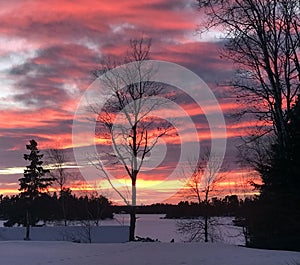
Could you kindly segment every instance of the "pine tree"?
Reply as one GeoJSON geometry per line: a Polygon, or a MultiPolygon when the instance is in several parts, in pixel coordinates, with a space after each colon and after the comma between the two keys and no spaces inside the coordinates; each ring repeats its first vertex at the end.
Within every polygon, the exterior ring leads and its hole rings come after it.
{"type": "Polygon", "coordinates": [[[261,165],[259,172],[262,178],[262,184],[260,187],[260,194],[254,215],[248,218],[249,223],[250,241],[250,245],[256,247],[296,250],[300,250],[300,229],[299,225],[300,221],[300,133],[300,97],[298,97],[293,107],[287,129],[288,136],[287,145],[285,152],[286,156],[282,156],[282,151],[278,142],[274,143],[270,150],[271,156],[271,161],[267,164],[261,165]]]}
{"type": "Polygon", "coordinates": [[[31,140],[29,145],[26,145],[26,150],[30,150],[30,154],[24,154],[24,158],[26,161],[30,161],[30,165],[26,166],[23,177],[19,179],[21,195],[31,200],[33,200],[37,197],[47,188],[51,185],[54,180],[54,177],[46,177],[46,174],[50,172],[50,171],[42,167],[43,162],[41,159],[43,158],[43,154],[41,154],[37,147],[38,145],[35,140],[31,140]]]}
{"type": "Polygon", "coordinates": [[[26,161],[30,161],[30,165],[28,165],[24,171],[23,177],[19,179],[20,184],[21,198],[25,200],[27,205],[26,214],[26,233],[25,240],[29,240],[30,224],[35,223],[31,215],[31,208],[35,199],[42,195],[45,190],[50,186],[55,179],[52,177],[48,177],[46,176],[50,171],[42,167],[43,161],[41,160],[43,156],[38,149],[38,145],[35,140],[31,140],[29,145],[26,145],[26,149],[30,151],[30,154],[24,154],[24,158],[26,161]]]}

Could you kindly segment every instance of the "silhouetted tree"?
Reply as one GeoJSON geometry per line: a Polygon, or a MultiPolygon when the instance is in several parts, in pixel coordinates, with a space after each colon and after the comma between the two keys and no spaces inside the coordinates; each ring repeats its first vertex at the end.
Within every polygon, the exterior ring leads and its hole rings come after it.
{"type": "MultiPolygon", "coordinates": [[[[109,71],[117,65],[108,61],[106,65],[95,74],[104,80],[106,87],[112,94],[111,98],[107,100],[105,106],[100,108],[96,104],[91,106],[92,111],[98,114],[97,120],[98,128],[97,132],[99,137],[107,139],[114,151],[107,158],[107,153],[102,156],[98,163],[93,163],[103,174],[113,188],[127,205],[131,205],[130,222],[130,230],[129,241],[135,240],[136,206],[136,184],[140,170],[146,157],[151,151],[157,143],[159,138],[165,135],[171,128],[170,123],[166,122],[155,123],[150,114],[162,104],[158,98],[151,101],[151,97],[159,95],[163,90],[164,86],[151,81],[156,69],[149,67],[145,68],[150,53],[151,43],[150,39],[141,38],[141,39],[130,41],[130,49],[124,61],[119,62],[122,64],[131,62],[131,66],[126,66],[119,71],[109,71]],[[102,161],[108,161],[106,165],[115,166],[119,163],[123,168],[126,175],[130,178],[131,184],[131,204],[124,194],[115,188],[103,166],[102,161]],[[114,120],[117,114],[120,119],[118,121],[114,120]],[[126,87],[120,87],[121,83],[126,87]]],[[[101,102],[102,98],[98,100],[101,102]]]]}
{"type": "Polygon", "coordinates": [[[266,126],[261,127],[264,134],[271,130],[276,136],[278,145],[281,150],[281,155],[285,156],[285,149],[287,137],[287,127],[290,120],[292,105],[300,89],[300,59],[299,55],[300,33],[300,0],[284,0],[272,1],[250,0],[197,0],[198,5],[207,17],[203,26],[207,29],[214,27],[221,27],[226,41],[226,46],[222,55],[233,62],[237,67],[236,77],[231,84],[235,89],[235,93],[244,106],[246,105],[245,113],[254,115],[261,120],[266,121],[266,126]]]}
{"type": "Polygon", "coordinates": [[[35,140],[31,140],[29,145],[26,145],[26,149],[31,152],[28,154],[24,154],[24,159],[30,162],[24,171],[23,177],[19,179],[20,184],[21,198],[25,200],[27,205],[26,218],[26,235],[25,239],[29,241],[30,221],[30,209],[35,199],[41,195],[52,183],[55,179],[52,177],[48,177],[47,175],[50,171],[42,167],[43,162],[42,160],[43,156],[38,149],[38,145],[35,140]]]}
{"type": "Polygon", "coordinates": [[[258,206],[254,216],[248,216],[250,238],[249,244],[255,246],[262,247],[300,250],[300,241],[299,243],[300,231],[299,225],[300,219],[300,195],[299,193],[300,187],[300,103],[299,96],[291,112],[291,118],[287,128],[288,138],[287,136],[286,156],[281,156],[281,149],[279,141],[272,145],[270,152],[270,159],[268,163],[262,164],[259,170],[262,177],[263,185],[255,185],[260,191],[259,199],[257,202],[258,206]]]}
{"type": "Polygon", "coordinates": [[[64,222],[65,226],[67,225],[66,206],[65,194],[64,190],[65,188],[65,184],[70,176],[66,170],[65,165],[67,161],[66,155],[64,150],[62,149],[49,149],[47,153],[47,161],[51,169],[50,175],[54,178],[56,183],[59,185],[60,191],[60,198],[62,211],[64,218],[64,222]]]}
{"type": "Polygon", "coordinates": [[[26,161],[30,161],[30,165],[26,166],[23,177],[19,179],[21,195],[32,200],[37,197],[49,187],[55,179],[52,177],[47,177],[46,174],[50,172],[48,169],[44,169],[42,165],[43,163],[42,159],[44,155],[40,153],[37,147],[38,143],[34,140],[31,140],[29,145],[26,145],[26,149],[31,152],[28,154],[24,154],[24,158],[26,161]]]}
{"type": "Polygon", "coordinates": [[[299,102],[293,107],[300,89],[300,56],[299,52],[300,40],[300,0],[261,1],[257,0],[197,0],[198,5],[207,16],[207,29],[213,27],[221,27],[227,41],[223,55],[238,67],[236,79],[232,80],[231,84],[235,89],[237,97],[243,104],[248,103],[244,112],[265,122],[263,126],[257,126],[253,136],[246,139],[246,147],[242,153],[247,162],[261,174],[263,185],[255,185],[260,191],[260,195],[246,220],[249,230],[249,245],[261,247],[276,248],[298,248],[299,228],[294,224],[299,223],[299,196],[295,190],[299,190],[299,159],[297,155],[299,126],[295,113],[299,112],[298,108],[299,102]]]}
{"type": "Polygon", "coordinates": [[[210,214],[209,207],[210,209],[209,197],[212,191],[214,191],[217,183],[223,180],[225,175],[218,174],[222,166],[223,159],[219,157],[215,154],[212,154],[207,151],[207,152],[203,154],[196,167],[193,174],[189,179],[187,183],[188,191],[188,196],[192,195],[192,196],[196,197],[199,205],[203,203],[204,207],[202,208],[204,220],[200,219],[180,222],[182,221],[177,222],[177,229],[181,234],[190,234],[190,241],[198,241],[204,239],[204,242],[208,242],[209,232],[209,228],[214,225],[215,221],[211,219],[210,214]]]}

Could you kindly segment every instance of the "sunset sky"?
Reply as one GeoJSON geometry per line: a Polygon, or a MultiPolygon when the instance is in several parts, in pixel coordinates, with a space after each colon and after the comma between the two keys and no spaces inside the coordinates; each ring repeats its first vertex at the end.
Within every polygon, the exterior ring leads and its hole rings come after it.
{"type": "MultiPolygon", "coordinates": [[[[220,185],[225,193],[241,192],[238,187],[245,175],[236,164],[237,159],[235,146],[238,141],[238,137],[247,133],[247,129],[253,125],[252,121],[236,121],[230,116],[240,107],[234,100],[235,95],[229,92],[228,88],[218,85],[232,77],[234,70],[230,62],[220,58],[219,50],[223,47],[220,31],[210,32],[201,36],[195,32],[203,17],[195,7],[194,0],[108,1],[84,0],[66,1],[13,0],[0,2],[0,76],[1,80],[0,99],[0,194],[18,194],[18,179],[22,175],[26,162],[22,155],[27,152],[24,146],[32,139],[36,139],[41,149],[56,148],[65,148],[69,156],[68,168],[75,174],[79,174],[76,170],[76,164],[72,158],[72,126],[74,114],[81,97],[93,80],[92,72],[100,65],[101,59],[108,56],[122,56],[128,47],[129,40],[143,36],[152,38],[151,58],[179,64],[194,72],[205,81],[215,94],[225,115],[228,142],[225,160],[229,163],[225,180],[220,185]]],[[[160,184],[151,188],[151,184],[158,184],[164,180],[176,161],[171,156],[159,170],[146,174],[142,174],[138,182],[138,203],[162,202],[173,196],[180,189],[171,180],[166,187],[159,189],[160,184]]],[[[210,133],[200,108],[196,109],[189,103],[182,100],[181,104],[197,124],[199,139],[203,145],[209,141],[210,133]]],[[[165,139],[171,149],[178,148],[177,140],[170,137],[165,139]]],[[[105,192],[111,199],[118,200],[117,196],[104,187],[105,192]]]]}

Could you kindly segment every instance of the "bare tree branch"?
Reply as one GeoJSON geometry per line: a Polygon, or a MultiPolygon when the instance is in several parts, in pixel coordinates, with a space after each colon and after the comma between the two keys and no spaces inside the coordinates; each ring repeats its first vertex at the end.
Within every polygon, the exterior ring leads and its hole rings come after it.
{"type": "Polygon", "coordinates": [[[297,0],[282,0],[278,1],[254,0],[197,0],[198,6],[207,16],[204,27],[208,30],[214,27],[222,28],[226,41],[226,46],[222,54],[222,56],[232,61],[237,68],[236,77],[229,83],[237,92],[240,102],[248,107],[244,113],[249,113],[248,110],[256,115],[259,120],[265,120],[267,124],[273,124],[272,133],[276,135],[283,151],[286,144],[286,133],[291,114],[291,108],[300,90],[300,78],[299,55],[300,39],[299,35],[300,21],[300,2],[297,0]]]}
{"type": "MultiPolygon", "coordinates": [[[[151,45],[151,39],[142,38],[130,41],[130,49],[124,59],[120,64],[131,62],[130,64],[117,68],[114,60],[112,65],[112,60],[108,60],[99,71],[95,71],[95,77],[99,73],[106,87],[111,93],[111,97],[107,99],[104,107],[96,104],[90,106],[90,110],[98,115],[97,122],[97,137],[105,139],[112,148],[108,162],[112,165],[122,167],[131,182],[131,206],[132,206],[130,236],[130,240],[134,240],[135,215],[136,197],[136,184],[140,170],[146,157],[153,149],[157,144],[159,139],[168,133],[172,131],[172,125],[168,122],[160,122],[159,126],[156,126],[156,118],[151,114],[163,104],[164,100],[159,97],[154,97],[162,94],[164,90],[164,85],[150,81],[152,77],[158,69],[145,64],[149,57],[151,45]]],[[[113,184],[108,173],[105,170],[101,161],[101,156],[98,161],[94,166],[102,172],[104,177],[127,205],[130,205],[128,200],[125,197],[113,184]]]]}

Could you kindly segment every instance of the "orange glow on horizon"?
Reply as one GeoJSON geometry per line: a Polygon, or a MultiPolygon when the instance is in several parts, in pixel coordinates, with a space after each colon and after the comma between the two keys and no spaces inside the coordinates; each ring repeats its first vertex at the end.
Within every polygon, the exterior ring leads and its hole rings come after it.
{"type": "MultiPolygon", "coordinates": [[[[183,187],[178,189],[178,180],[170,181],[167,187],[169,188],[162,190],[156,190],[164,180],[162,179],[155,180],[143,179],[142,176],[137,180],[137,197],[143,196],[143,199],[139,199],[140,203],[147,204],[147,197],[153,202],[153,194],[157,194],[157,192],[169,194],[169,198],[163,201],[158,198],[156,202],[173,203],[177,203],[180,201],[193,201],[193,200],[187,186],[181,181],[181,187],[183,184],[183,187]]],[[[236,171],[229,173],[224,173],[228,178],[217,183],[215,189],[210,194],[210,198],[215,197],[223,198],[227,195],[237,195],[242,198],[249,196],[257,195],[259,191],[255,191],[248,183],[250,179],[259,184],[262,182],[255,172],[236,171]]],[[[107,182],[103,180],[93,183],[89,183],[83,180],[75,182],[69,187],[73,193],[79,195],[87,194],[92,194],[96,191],[99,195],[108,190],[111,188],[107,182]]],[[[15,188],[0,188],[0,194],[7,195],[15,195],[19,193],[17,183],[15,183],[15,188]]],[[[120,178],[115,184],[119,189],[126,187],[127,184],[130,190],[130,182],[129,178],[120,178]]],[[[111,191],[109,194],[114,196],[107,198],[118,204],[123,204],[123,201],[111,191]]],[[[47,190],[51,193],[60,191],[58,187],[51,187],[47,190]]],[[[203,194],[201,194],[202,198],[203,194]]]]}

